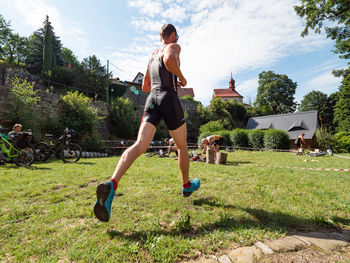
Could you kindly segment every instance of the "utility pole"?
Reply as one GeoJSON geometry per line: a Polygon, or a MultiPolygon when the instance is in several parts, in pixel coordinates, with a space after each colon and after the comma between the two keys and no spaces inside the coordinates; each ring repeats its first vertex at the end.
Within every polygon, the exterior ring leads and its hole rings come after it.
{"type": "Polygon", "coordinates": [[[106,91],[106,101],[108,105],[109,102],[109,80],[110,82],[109,75],[109,60],[107,60],[107,73],[108,79],[106,91]]]}

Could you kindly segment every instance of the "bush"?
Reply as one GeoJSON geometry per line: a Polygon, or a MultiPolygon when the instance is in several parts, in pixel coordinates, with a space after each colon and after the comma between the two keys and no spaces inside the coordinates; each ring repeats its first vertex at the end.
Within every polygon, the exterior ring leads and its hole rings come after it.
{"type": "MultiPolygon", "coordinates": [[[[200,130],[200,134],[204,133],[212,133],[210,134],[217,132],[215,131],[219,131],[224,130],[224,126],[221,120],[217,120],[215,121],[211,121],[201,126],[199,130],[200,130]]],[[[207,135],[209,136],[211,134],[207,135]]]]}
{"type": "Polygon", "coordinates": [[[9,116],[13,123],[21,123],[24,127],[32,129],[33,132],[37,134],[38,132],[38,125],[39,117],[35,109],[35,105],[37,105],[41,99],[36,93],[38,92],[33,90],[33,85],[29,83],[26,79],[22,80],[17,77],[15,77],[11,84],[10,93],[12,98],[14,102],[14,107],[12,110],[12,114],[9,116]]]}
{"type": "Polygon", "coordinates": [[[248,147],[248,134],[247,130],[243,129],[235,129],[231,132],[231,136],[230,136],[232,144],[235,147],[248,147]]]}
{"type": "Polygon", "coordinates": [[[128,139],[136,137],[139,125],[138,126],[137,114],[134,103],[128,98],[124,99],[119,97],[113,100],[109,108],[109,115],[111,122],[111,130],[113,133],[121,138],[128,139]]]}
{"type": "Polygon", "coordinates": [[[64,67],[62,67],[58,66],[53,69],[49,77],[51,81],[58,82],[58,83],[70,86],[73,85],[74,79],[74,71],[71,69],[64,67]]]}
{"type": "Polygon", "coordinates": [[[62,96],[63,102],[64,102],[62,110],[61,121],[63,126],[68,127],[75,130],[77,138],[81,138],[90,133],[94,133],[95,126],[99,119],[97,112],[97,110],[92,107],[92,100],[77,91],[73,92],[68,92],[66,95],[62,96]]]}
{"type": "Polygon", "coordinates": [[[315,135],[316,142],[320,150],[325,151],[328,149],[333,149],[335,142],[332,134],[328,132],[326,128],[325,127],[321,127],[316,130],[315,135]]]}
{"type": "Polygon", "coordinates": [[[281,130],[277,130],[269,129],[271,130],[266,130],[264,133],[264,147],[268,149],[290,149],[290,142],[289,137],[287,133],[281,130]]]}
{"type": "Polygon", "coordinates": [[[339,153],[345,153],[343,152],[350,153],[350,132],[340,132],[334,135],[334,137],[335,145],[334,150],[339,153]]]}
{"type": "Polygon", "coordinates": [[[252,130],[248,132],[248,141],[249,147],[256,148],[264,148],[264,132],[261,130],[252,130]]]}

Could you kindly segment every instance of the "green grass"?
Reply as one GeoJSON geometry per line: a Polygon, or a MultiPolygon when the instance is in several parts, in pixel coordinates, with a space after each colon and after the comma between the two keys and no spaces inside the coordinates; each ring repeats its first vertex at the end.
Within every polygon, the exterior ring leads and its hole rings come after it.
{"type": "Polygon", "coordinates": [[[68,262],[72,261],[85,262],[177,262],[201,255],[222,254],[225,250],[239,246],[252,245],[256,240],[271,239],[302,231],[310,231],[323,229],[332,230],[339,227],[350,229],[350,172],[314,171],[261,167],[257,165],[291,166],[323,168],[350,168],[350,163],[348,159],[326,156],[314,158],[308,161],[306,156],[296,156],[291,153],[237,151],[228,155],[228,165],[208,165],[204,163],[191,163],[191,178],[196,177],[201,178],[201,189],[187,199],[181,196],[181,181],[177,163],[173,158],[139,157],[121,181],[113,205],[110,223],[102,223],[94,218],[93,210],[96,186],[110,177],[119,158],[115,157],[99,159],[83,159],[76,164],[64,164],[60,161],[36,164],[29,168],[19,168],[8,164],[0,167],[0,261],[17,262],[68,262]]]}

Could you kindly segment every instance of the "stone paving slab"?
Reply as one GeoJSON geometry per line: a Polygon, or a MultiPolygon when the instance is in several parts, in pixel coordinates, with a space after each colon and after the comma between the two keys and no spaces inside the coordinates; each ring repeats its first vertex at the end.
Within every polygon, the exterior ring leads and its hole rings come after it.
{"type": "Polygon", "coordinates": [[[218,261],[221,263],[232,263],[230,259],[227,255],[222,255],[222,256],[218,258],[218,261]]]}
{"type": "Polygon", "coordinates": [[[280,238],[275,240],[269,241],[265,241],[264,244],[271,248],[273,251],[278,252],[296,251],[302,249],[309,247],[307,245],[299,239],[295,237],[291,236],[286,236],[288,237],[280,238]]]}
{"type": "Polygon", "coordinates": [[[309,232],[311,233],[307,233],[296,235],[298,236],[304,239],[305,239],[314,245],[326,251],[330,251],[336,248],[336,247],[340,247],[347,246],[349,243],[336,237],[336,236],[330,233],[318,232],[309,232]]]}
{"type": "Polygon", "coordinates": [[[263,254],[267,255],[272,254],[274,253],[272,249],[260,241],[257,241],[254,245],[260,249],[262,250],[263,254]]]}
{"type": "Polygon", "coordinates": [[[250,246],[252,247],[243,247],[235,249],[228,253],[228,255],[232,262],[237,263],[252,263],[260,259],[263,255],[262,251],[258,248],[254,246],[250,246]]]}
{"type": "Polygon", "coordinates": [[[218,261],[216,259],[212,258],[198,257],[200,258],[198,258],[195,260],[188,261],[188,263],[218,263],[218,261]]]}

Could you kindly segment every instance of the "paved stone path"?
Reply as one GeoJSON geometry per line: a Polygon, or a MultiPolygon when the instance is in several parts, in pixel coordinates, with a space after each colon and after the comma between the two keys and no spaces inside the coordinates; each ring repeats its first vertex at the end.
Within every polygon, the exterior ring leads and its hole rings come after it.
{"type": "Polygon", "coordinates": [[[324,251],[329,252],[336,249],[350,245],[350,231],[343,230],[342,232],[315,232],[303,233],[274,240],[258,241],[252,246],[240,247],[218,257],[214,256],[205,257],[201,257],[195,260],[188,261],[188,263],[240,263],[258,262],[268,255],[271,255],[277,253],[283,253],[307,249],[311,247],[316,247],[324,251]]]}

